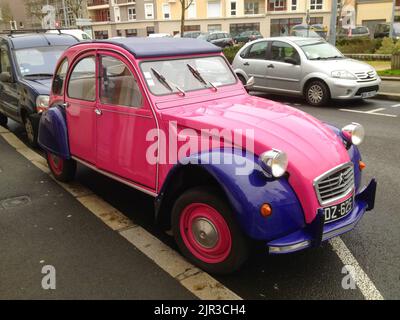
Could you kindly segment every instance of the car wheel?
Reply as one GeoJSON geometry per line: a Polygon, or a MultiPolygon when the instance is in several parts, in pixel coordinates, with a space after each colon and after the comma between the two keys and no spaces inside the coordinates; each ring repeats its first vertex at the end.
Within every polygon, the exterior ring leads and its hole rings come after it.
{"type": "Polygon", "coordinates": [[[37,147],[37,130],[35,130],[35,128],[31,119],[29,116],[25,116],[23,120],[24,126],[27,136],[29,145],[32,147],[37,147]]]}
{"type": "Polygon", "coordinates": [[[6,126],[8,121],[8,120],[7,116],[6,116],[1,113],[0,114],[0,126],[6,126]]]}
{"type": "Polygon", "coordinates": [[[247,240],[239,228],[232,215],[232,210],[225,199],[217,189],[213,189],[202,187],[197,187],[187,191],[180,196],[175,203],[172,212],[172,228],[176,242],[183,255],[196,265],[208,272],[222,274],[230,273],[239,269],[246,260],[248,255],[248,249],[247,240]]]}
{"type": "Polygon", "coordinates": [[[72,159],[64,159],[56,155],[49,152],[47,152],[47,162],[50,169],[54,177],[59,181],[64,182],[68,182],[74,179],[74,178],[76,171],[76,161],[72,159]]]}
{"type": "Polygon", "coordinates": [[[318,80],[314,80],[316,81],[311,81],[308,85],[305,91],[305,96],[306,100],[310,105],[317,106],[321,106],[326,104],[330,99],[330,94],[329,89],[326,84],[322,81],[318,80]]]}

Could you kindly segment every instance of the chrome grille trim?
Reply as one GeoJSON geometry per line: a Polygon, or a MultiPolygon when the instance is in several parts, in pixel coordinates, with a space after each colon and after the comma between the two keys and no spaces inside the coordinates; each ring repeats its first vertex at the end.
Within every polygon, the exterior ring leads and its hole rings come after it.
{"type": "Polygon", "coordinates": [[[357,82],[367,82],[374,81],[378,78],[376,78],[377,75],[375,71],[369,71],[367,72],[356,72],[354,73],[357,78],[357,82]]]}
{"type": "Polygon", "coordinates": [[[342,164],[326,172],[318,177],[314,179],[314,187],[319,203],[323,206],[327,204],[338,200],[350,194],[354,189],[354,167],[352,162],[347,162],[349,163],[342,164]],[[338,180],[342,180],[341,182],[338,180]]]}

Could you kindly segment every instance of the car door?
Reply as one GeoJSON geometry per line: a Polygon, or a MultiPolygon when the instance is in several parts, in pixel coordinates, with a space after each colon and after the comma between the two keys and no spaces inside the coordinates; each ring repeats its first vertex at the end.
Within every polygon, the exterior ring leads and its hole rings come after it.
{"type": "Polygon", "coordinates": [[[264,88],[267,86],[266,75],[268,63],[266,59],[267,55],[268,41],[258,41],[251,45],[250,45],[248,49],[244,51],[241,57],[242,66],[237,66],[246,72],[247,77],[254,77],[255,81],[254,87],[264,88]]]}
{"type": "Polygon", "coordinates": [[[301,77],[301,63],[300,56],[296,48],[288,43],[281,41],[272,41],[268,51],[267,61],[266,78],[267,85],[270,90],[282,92],[299,93],[301,89],[300,85],[301,77]]]}
{"type": "Polygon", "coordinates": [[[99,91],[98,96],[97,131],[97,167],[125,179],[136,183],[154,190],[156,186],[156,165],[147,161],[146,152],[154,141],[146,141],[146,135],[152,130],[156,130],[157,126],[150,106],[137,80],[137,76],[130,67],[130,63],[124,57],[105,51],[98,51],[100,71],[98,82],[99,91]]]}
{"type": "Polygon", "coordinates": [[[12,65],[8,44],[2,41],[0,44],[0,111],[6,115],[14,119],[18,119],[18,107],[19,103],[17,86],[16,77],[12,65]]]}
{"type": "Polygon", "coordinates": [[[68,82],[64,100],[65,100],[68,134],[70,151],[73,156],[90,163],[94,165],[96,162],[96,108],[96,76],[97,72],[96,67],[96,61],[95,50],[79,57],[79,60],[74,62],[68,77],[68,82]]]}

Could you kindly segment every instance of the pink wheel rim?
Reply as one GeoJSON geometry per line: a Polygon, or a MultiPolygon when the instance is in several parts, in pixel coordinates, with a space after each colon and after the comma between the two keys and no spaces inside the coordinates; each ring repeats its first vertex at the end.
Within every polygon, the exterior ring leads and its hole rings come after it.
{"type": "Polygon", "coordinates": [[[48,158],[49,164],[53,173],[56,175],[60,175],[62,174],[63,166],[63,160],[62,158],[50,153],[47,154],[48,158]]]}
{"type": "Polygon", "coordinates": [[[210,206],[203,203],[192,203],[183,209],[180,219],[180,228],[181,236],[185,245],[194,256],[204,262],[209,263],[218,263],[224,261],[231,252],[232,242],[230,230],[225,220],[219,212],[210,206]]]}

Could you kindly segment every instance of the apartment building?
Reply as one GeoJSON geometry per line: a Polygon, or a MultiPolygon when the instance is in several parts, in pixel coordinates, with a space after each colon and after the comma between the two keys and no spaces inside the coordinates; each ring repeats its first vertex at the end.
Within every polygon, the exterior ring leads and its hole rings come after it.
{"type": "MultiPolygon", "coordinates": [[[[185,31],[210,31],[223,30],[235,34],[248,29],[258,30],[265,36],[287,35],[291,27],[300,23],[304,23],[308,10],[311,17],[311,23],[320,23],[328,26],[330,22],[330,16],[331,0],[194,0],[185,13],[186,17],[185,31]]],[[[179,0],[156,0],[152,1],[144,0],[88,0],[88,8],[89,16],[93,22],[93,31],[96,38],[103,38],[119,36],[146,36],[154,32],[177,34],[180,30],[181,5],[179,0]]]]}

